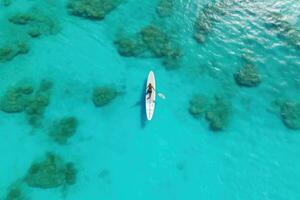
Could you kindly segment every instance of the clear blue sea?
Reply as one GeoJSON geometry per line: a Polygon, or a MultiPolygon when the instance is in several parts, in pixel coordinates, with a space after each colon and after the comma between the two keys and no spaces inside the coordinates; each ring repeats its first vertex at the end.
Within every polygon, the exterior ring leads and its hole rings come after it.
{"type": "MultiPolygon", "coordinates": [[[[1,0],[0,9],[0,108],[0,200],[92,200],[96,199],[111,200],[247,200],[300,200],[300,13],[300,0],[160,0],[122,0],[99,20],[71,14],[67,5],[72,1],[87,5],[92,3],[109,5],[118,0],[1,0]],[[175,67],[166,67],[163,61],[164,56],[156,56],[148,50],[141,56],[125,56],[120,54],[115,41],[124,36],[138,38],[141,30],[150,25],[159,28],[180,51],[180,57],[175,67]],[[26,104],[24,110],[16,112],[4,112],[3,103],[8,90],[22,84],[32,85],[36,92],[42,79],[50,81],[53,86],[48,93],[49,103],[36,115],[39,119],[37,127],[29,123],[26,104]],[[28,174],[33,163],[42,163],[48,151],[57,156],[64,162],[72,162],[76,170],[76,178],[73,184],[62,183],[55,186],[43,187],[29,184],[28,174]],[[154,118],[147,122],[144,110],[145,80],[150,70],[154,71],[156,79],[156,90],[165,95],[166,99],[157,98],[154,118]],[[77,119],[77,128],[64,144],[57,143],[49,134],[54,122],[69,115],[77,119]],[[238,85],[234,76],[246,63],[252,63],[261,81],[253,86],[238,85]],[[219,130],[212,129],[206,114],[218,106],[213,103],[216,96],[224,99],[228,108],[216,114],[220,118],[225,115],[225,125],[219,130]],[[118,90],[117,96],[104,106],[96,106],[92,99],[94,87],[108,86],[118,90]],[[191,99],[196,95],[206,96],[209,102],[208,111],[199,118],[190,114],[191,99]],[[205,41],[195,40],[196,23],[205,20],[207,29],[203,36],[205,41]],[[290,112],[290,118],[283,113],[280,102],[291,101],[298,105],[290,112]],[[34,14],[33,18],[27,18],[18,24],[9,19],[18,13],[34,14]],[[38,26],[39,35],[30,36],[28,32],[31,26],[38,26]],[[24,52],[16,50],[19,41],[26,44],[29,50],[24,52]],[[159,5],[167,5],[165,16],[159,15],[159,5]],[[284,119],[297,123],[293,128],[288,126],[284,119]],[[13,188],[17,188],[15,195],[8,195],[13,188]],[[13,49],[7,56],[5,46],[13,49]]],[[[47,171],[43,177],[37,178],[37,182],[56,176],[47,171]]]]}

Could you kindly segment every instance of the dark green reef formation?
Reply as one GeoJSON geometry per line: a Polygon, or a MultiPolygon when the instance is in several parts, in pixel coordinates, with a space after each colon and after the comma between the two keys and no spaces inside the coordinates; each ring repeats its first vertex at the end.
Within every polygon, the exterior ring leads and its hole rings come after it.
{"type": "Polygon", "coordinates": [[[26,54],[28,53],[30,49],[28,43],[24,40],[22,41],[17,41],[8,43],[0,48],[0,63],[2,62],[6,62],[11,60],[15,57],[19,55],[26,54]]]}
{"type": "Polygon", "coordinates": [[[259,74],[257,69],[256,69],[254,65],[247,63],[234,74],[234,78],[237,84],[241,86],[252,87],[256,86],[261,82],[261,78],[259,74]]]}
{"type": "Polygon", "coordinates": [[[190,100],[188,109],[190,114],[197,119],[201,119],[204,115],[208,123],[211,130],[216,131],[222,130],[228,126],[230,119],[232,111],[231,112],[232,108],[230,102],[225,99],[226,98],[220,96],[216,96],[211,100],[207,97],[206,96],[197,94],[193,96],[190,100]]]}
{"type": "Polygon", "coordinates": [[[229,2],[223,1],[218,1],[216,2],[211,4],[207,4],[200,12],[198,16],[194,25],[194,37],[198,43],[203,43],[205,42],[208,35],[212,32],[214,24],[220,21],[222,17],[226,14],[226,8],[230,6],[229,2]]]}
{"type": "Polygon", "coordinates": [[[156,10],[157,13],[159,17],[168,17],[172,15],[174,10],[174,6],[175,0],[159,0],[158,3],[156,10]]]}
{"type": "Polygon", "coordinates": [[[109,13],[116,8],[121,4],[122,0],[69,0],[67,7],[68,7],[68,12],[72,15],[73,15],[85,18],[97,20],[102,20],[109,13]]]}
{"type": "Polygon", "coordinates": [[[12,0],[2,0],[1,2],[3,6],[7,7],[11,5],[12,4],[12,0]]]}
{"type": "Polygon", "coordinates": [[[182,55],[182,51],[177,43],[172,40],[170,35],[169,35],[159,27],[155,25],[151,24],[145,27],[144,27],[137,33],[133,36],[128,37],[122,36],[116,39],[114,43],[120,55],[127,57],[138,57],[143,56],[147,53],[156,58],[160,58],[162,60],[162,64],[168,69],[175,69],[179,67],[180,62],[182,55]]]}
{"type": "Polygon", "coordinates": [[[117,89],[111,86],[102,86],[94,88],[92,96],[92,100],[95,106],[98,107],[102,107],[108,104],[119,95],[119,93],[117,89]]]}
{"type": "Polygon", "coordinates": [[[283,102],[282,102],[279,104],[280,108],[280,112],[281,118],[284,124],[287,128],[295,130],[299,130],[300,128],[300,102],[292,100],[287,100],[283,102]]]}
{"type": "Polygon", "coordinates": [[[278,37],[283,39],[284,40],[289,44],[299,50],[300,48],[300,30],[296,28],[291,24],[285,20],[282,14],[277,12],[268,12],[266,18],[266,26],[268,29],[276,31],[278,37]]]}
{"type": "Polygon", "coordinates": [[[60,144],[66,144],[69,138],[73,136],[76,132],[78,125],[78,121],[76,117],[65,117],[61,119],[54,122],[50,128],[48,135],[56,142],[60,144]]]}
{"type": "Polygon", "coordinates": [[[29,186],[38,188],[42,188],[46,189],[59,187],[67,185],[72,185],[76,183],[76,177],[77,171],[74,165],[74,163],[70,162],[66,162],[59,156],[55,154],[51,153],[47,153],[44,158],[40,161],[33,162],[26,175],[24,180],[29,186]]]}
{"type": "Polygon", "coordinates": [[[15,184],[11,185],[8,189],[6,196],[4,199],[5,200],[23,200],[28,199],[26,195],[24,193],[22,189],[20,184],[15,184]]]}
{"type": "Polygon", "coordinates": [[[14,14],[9,17],[9,22],[15,25],[20,26],[27,32],[27,34],[33,38],[39,37],[40,35],[55,34],[59,32],[61,28],[59,22],[52,17],[49,16],[41,13],[43,12],[36,9],[34,9],[27,12],[19,12],[14,14]]]}
{"type": "Polygon", "coordinates": [[[41,80],[39,87],[35,90],[33,85],[29,83],[22,83],[16,85],[9,88],[2,97],[0,101],[0,106],[1,110],[7,113],[16,113],[25,112],[26,116],[28,122],[31,126],[36,127],[40,125],[43,118],[44,111],[50,102],[50,94],[52,86],[52,82],[48,80],[41,80]]]}

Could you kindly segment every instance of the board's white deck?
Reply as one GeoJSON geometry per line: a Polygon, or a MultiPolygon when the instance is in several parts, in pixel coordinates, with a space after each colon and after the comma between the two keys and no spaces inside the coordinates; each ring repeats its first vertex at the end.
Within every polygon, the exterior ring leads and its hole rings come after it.
{"type": "Polygon", "coordinates": [[[156,92],[156,88],[155,77],[153,71],[150,71],[148,75],[147,83],[146,88],[146,93],[147,91],[147,85],[148,87],[149,83],[151,83],[154,89],[152,92],[151,98],[149,99],[147,99],[148,95],[146,95],[145,99],[146,107],[146,111],[147,119],[150,120],[152,119],[154,113],[155,107],[156,92]]]}

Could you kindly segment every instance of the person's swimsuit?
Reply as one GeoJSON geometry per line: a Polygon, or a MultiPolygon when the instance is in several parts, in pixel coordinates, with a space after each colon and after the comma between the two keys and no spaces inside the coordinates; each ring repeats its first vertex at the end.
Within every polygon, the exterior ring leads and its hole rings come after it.
{"type": "Polygon", "coordinates": [[[148,87],[147,94],[149,94],[149,97],[146,99],[150,99],[152,92],[152,87],[148,87]]]}

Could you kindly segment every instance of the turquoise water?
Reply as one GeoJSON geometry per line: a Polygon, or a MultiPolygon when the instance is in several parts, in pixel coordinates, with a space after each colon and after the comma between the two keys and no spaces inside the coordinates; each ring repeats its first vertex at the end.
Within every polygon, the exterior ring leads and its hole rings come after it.
{"type": "MultiPolygon", "coordinates": [[[[9,88],[25,83],[37,88],[41,80],[51,81],[53,86],[47,94],[50,98],[49,103],[39,116],[40,120],[37,126],[30,125],[25,111],[12,113],[0,111],[0,199],[111,199],[115,200],[136,199],[190,199],[270,199],[274,200],[289,199],[300,199],[300,137],[298,128],[291,129],[284,122],[282,111],[275,101],[287,101],[300,102],[299,90],[300,86],[300,24],[300,1],[296,0],[196,1],[171,1],[172,7],[167,16],[159,16],[157,11],[158,1],[125,0],[105,15],[104,19],[89,19],[72,15],[67,10],[67,1],[49,0],[12,0],[10,5],[0,6],[0,46],[16,46],[18,40],[26,43],[30,50],[26,53],[19,53],[6,60],[0,60],[0,93],[3,97],[9,88]],[[139,56],[126,57],[119,54],[114,41],[124,35],[134,36],[149,24],[155,25],[168,35],[173,43],[181,49],[181,56],[176,66],[171,69],[163,64],[163,58],[156,58],[148,52],[139,56]],[[77,172],[75,183],[68,185],[64,183],[56,187],[43,188],[30,185],[26,178],[31,164],[42,159],[47,151],[59,156],[66,162],[73,162],[77,172]],[[197,94],[206,96],[212,103],[215,96],[221,96],[228,106],[227,122],[221,130],[212,130],[206,117],[195,118],[189,112],[190,100],[197,94]],[[165,94],[166,100],[158,99],[153,121],[145,121],[143,104],[145,79],[150,69],[155,72],[158,92],[165,94]],[[64,145],[55,142],[48,134],[54,121],[67,116],[74,116],[78,121],[77,129],[64,145]],[[28,12],[43,16],[38,25],[42,28],[40,37],[32,38],[27,34],[27,25],[12,24],[8,19],[17,12],[28,12]],[[250,62],[259,71],[260,83],[252,87],[239,86],[233,76],[246,62],[250,62]],[[108,85],[118,90],[118,96],[105,106],[97,107],[92,102],[93,88],[108,85]],[[211,25],[202,43],[195,40],[195,23],[207,5],[213,7],[211,16],[207,19],[211,25]],[[14,198],[7,198],[9,191],[15,186],[22,192],[14,198]]],[[[293,115],[293,119],[300,121],[300,111],[293,115]]]]}

